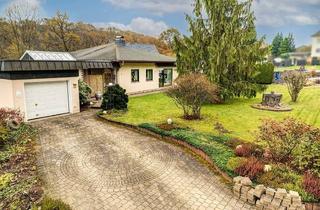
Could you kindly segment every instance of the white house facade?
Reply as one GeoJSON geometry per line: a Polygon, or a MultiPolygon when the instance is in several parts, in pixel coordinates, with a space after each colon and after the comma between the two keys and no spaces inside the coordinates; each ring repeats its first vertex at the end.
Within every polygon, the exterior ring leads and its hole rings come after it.
{"type": "Polygon", "coordinates": [[[312,36],[312,48],[311,57],[313,57],[320,58],[320,31],[318,32],[312,36]]]}

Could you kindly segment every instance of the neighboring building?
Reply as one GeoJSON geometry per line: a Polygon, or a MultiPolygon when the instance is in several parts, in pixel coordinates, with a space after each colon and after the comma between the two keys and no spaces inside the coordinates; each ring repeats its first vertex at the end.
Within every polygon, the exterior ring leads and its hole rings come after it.
{"type": "Polygon", "coordinates": [[[312,36],[312,48],[311,57],[316,58],[320,58],[320,31],[318,32],[313,35],[312,36]]]}
{"type": "Polygon", "coordinates": [[[170,57],[159,54],[154,45],[128,44],[124,42],[123,37],[118,37],[115,43],[113,43],[70,53],[62,52],[54,52],[26,51],[19,61],[0,61],[0,88],[1,92],[0,99],[0,107],[7,107],[21,110],[25,115],[25,120],[29,120],[61,114],[75,113],[80,111],[79,99],[78,80],[82,79],[88,83],[93,89],[94,93],[102,93],[109,83],[116,83],[126,89],[129,94],[134,94],[159,90],[170,85],[177,76],[175,69],[175,59],[170,57]]]}
{"type": "Polygon", "coordinates": [[[290,62],[290,65],[297,66],[302,66],[307,65],[307,62],[311,55],[311,53],[309,52],[291,52],[293,53],[288,53],[288,58],[290,62]]]}

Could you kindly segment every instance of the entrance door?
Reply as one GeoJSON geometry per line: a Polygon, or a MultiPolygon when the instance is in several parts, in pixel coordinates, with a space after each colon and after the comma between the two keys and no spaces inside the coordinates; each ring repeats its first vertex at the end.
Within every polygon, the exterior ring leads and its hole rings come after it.
{"type": "Polygon", "coordinates": [[[173,72],[172,69],[162,69],[164,70],[160,70],[159,77],[159,87],[163,87],[167,86],[172,85],[172,76],[173,72]]]}

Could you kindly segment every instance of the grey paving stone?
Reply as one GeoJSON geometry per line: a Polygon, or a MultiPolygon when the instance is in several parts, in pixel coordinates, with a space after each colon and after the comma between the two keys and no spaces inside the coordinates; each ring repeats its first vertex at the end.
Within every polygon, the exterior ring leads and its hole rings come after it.
{"type": "Polygon", "coordinates": [[[43,120],[32,124],[39,129],[40,136],[41,152],[39,159],[39,165],[45,180],[47,192],[55,197],[63,200],[77,210],[98,209],[194,209],[254,209],[232,195],[231,189],[221,182],[219,177],[182,149],[154,138],[120,127],[109,124],[96,118],[93,112],[90,111],[73,115],[43,120]]]}

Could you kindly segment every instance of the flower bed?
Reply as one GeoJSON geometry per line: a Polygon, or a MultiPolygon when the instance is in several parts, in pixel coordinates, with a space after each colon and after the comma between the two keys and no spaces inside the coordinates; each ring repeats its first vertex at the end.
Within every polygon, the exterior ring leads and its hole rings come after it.
{"type": "Polygon", "coordinates": [[[0,150],[0,209],[29,209],[41,199],[43,192],[40,180],[37,172],[35,144],[36,132],[32,127],[21,122],[23,118],[20,113],[14,110],[0,109],[0,143],[1,141],[0,150]],[[14,122],[14,126],[12,126],[12,122],[14,122]]]}
{"type": "MultiPolygon", "coordinates": [[[[298,192],[301,196],[304,202],[319,202],[318,191],[309,186],[312,185],[319,184],[319,177],[312,172],[312,166],[308,166],[310,170],[306,176],[303,171],[293,165],[272,159],[270,152],[263,144],[249,144],[237,139],[232,139],[227,137],[198,132],[188,128],[180,128],[174,125],[172,130],[168,129],[164,130],[162,125],[158,125],[145,123],[138,126],[162,136],[171,137],[183,141],[204,152],[209,156],[214,164],[223,172],[227,174],[231,177],[234,177],[238,175],[250,177],[256,184],[264,184],[269,187],[278,188],[282,188],[298,192]]],[[[294,162],[291,156],[289,160],[294,162]]],[[[302,129],[304,133],[307,130],[302,129]]],[[[301,124],[295,124],[297,126],[301,124]]]]}

